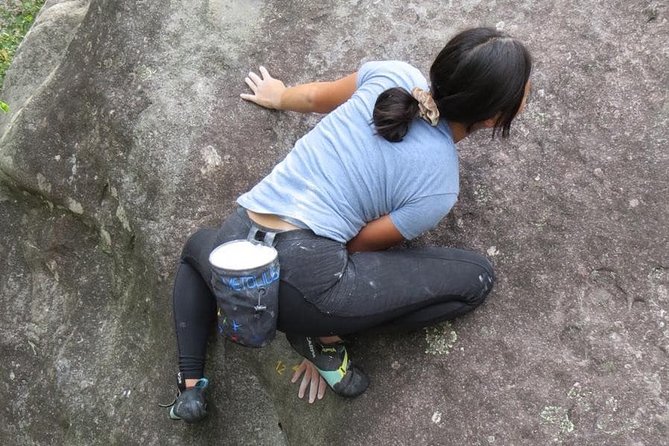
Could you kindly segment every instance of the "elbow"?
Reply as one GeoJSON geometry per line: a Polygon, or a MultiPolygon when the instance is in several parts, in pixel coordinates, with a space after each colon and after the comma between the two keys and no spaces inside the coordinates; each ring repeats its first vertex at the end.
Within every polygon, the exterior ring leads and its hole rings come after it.
{"type": "Polygon", "coordinates": [[[320,88],[315,88],[310,91],[309,92],[306,99],[308,103],[310,108],[313,112],[326,114],[334,110],[337,106],[332,103],[332,98],[326,93],[327,89],[325,89],[321,84],[320,88]]]}

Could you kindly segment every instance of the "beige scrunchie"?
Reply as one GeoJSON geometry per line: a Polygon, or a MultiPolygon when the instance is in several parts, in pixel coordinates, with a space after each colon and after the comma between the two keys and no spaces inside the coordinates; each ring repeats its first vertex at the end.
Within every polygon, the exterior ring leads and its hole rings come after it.
{"type": "Polygon", "coordinates": [[[429,91],[425,91],[418,87],[414,87],[411,92],[412,96],[419,102],[419,115],[433,126],[437,126],[439,121],[439,111],[436,104],[429,91]]]}

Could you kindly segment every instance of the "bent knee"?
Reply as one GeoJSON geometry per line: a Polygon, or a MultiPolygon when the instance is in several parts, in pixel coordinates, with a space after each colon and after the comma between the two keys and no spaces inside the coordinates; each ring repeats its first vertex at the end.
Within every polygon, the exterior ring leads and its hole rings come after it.
{"type": "Polygon", "coordinates": [[[495,282],[495,278],[494,271],[488,259],[482,258],[486,263],[481,262],[477,268],[472,272],[472,276],[470,278],[470,288],[467,294],[467,303],[474,306],[479,306],[484,302],[492,290],[495,282]]]}
{"type": "MultiPolygon", "coordinates": [[[[184,245],[181,255],[182,260],[188,257],[198,257],[202,252],[213,249],[213,245],[215,240],[217,231],[210,228],[202,228],[191,234],[184,245]]],[[[209,252],[207,252],[207,257],[209,252]]]]}
{"type": "Polygon", "coordinates": [[[479,286],[479,292],[477,300],[479,304],[483,303],[492,290],[495,282],[495,277],[492,268],[484,273],[482,273],[478,276],[479,286]]]}

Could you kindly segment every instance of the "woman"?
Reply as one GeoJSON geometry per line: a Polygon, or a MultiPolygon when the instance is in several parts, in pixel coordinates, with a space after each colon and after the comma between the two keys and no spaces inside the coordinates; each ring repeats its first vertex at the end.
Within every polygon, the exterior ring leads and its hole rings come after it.
{"type": "Polygon", "coordinates": [[[304,374],[299,393],[301,399],[309,387],[309,402],[322,398],[328,384],[337,395],[357,396],[367,388],[368,378],[351,363],[340,336],[383,325],[407,330],[427,326],[467,313],[482,303],[492,288],[494,276],[491,264],[477,253],[442,247],[385,250],[436,226],[456,202],[459,190],[458,160],[455,144],[476,130],[489,128],[507,137],[512,119],[523,110],[529,89],[530,55],[521,43],[492,28],[476,28],[461,32],[448,42],[430,68],[430,85],[417,69],[401,61],[363,63],[359,71],[334,82],[311,83],[288,88],[262,68],[245,79],[252,93],[240,97],[270,109],[328,113],[319,124],[299,141],[285,159],[255,187],[237,200],[239,207],[218,230],[204,229],[194,234],[186,244],[175,280],[173,300],[179,355],[179,396],[169,415],[193,423],[206,415],[203,371],[207,338],[217,307],[209,285],[212,272],[207,259],[213,248],[227,241],[246,238],[252,224],[277,233],[275,240],[281,266],[278,325],[296,351],[306,358],[293,377],[293,383],[304,374]]]}

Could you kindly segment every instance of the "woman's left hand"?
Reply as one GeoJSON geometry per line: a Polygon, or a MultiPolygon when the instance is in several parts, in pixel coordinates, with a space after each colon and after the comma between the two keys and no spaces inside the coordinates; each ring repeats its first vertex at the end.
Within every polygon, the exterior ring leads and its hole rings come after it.
{"type": "Polygon", "coordinates": [[[298,395],[299,398],[303,398],[308,387],[309,389],[309,403],[313,403],[316,399],[322,399],[327,388],[327,384],[323,378],[320,375],[316,367],[311,362],[306,359],[304,359],[291,378],[291,382],[295,383],[303,373],[304,374],[299,388],[298,395]]]}

